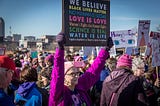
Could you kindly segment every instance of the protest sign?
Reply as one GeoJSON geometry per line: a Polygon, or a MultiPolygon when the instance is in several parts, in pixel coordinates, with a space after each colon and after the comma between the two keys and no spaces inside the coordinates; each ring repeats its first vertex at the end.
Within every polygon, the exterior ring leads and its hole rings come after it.
{"type": "Polygon", "coordinates": [[[150,56],[152,51],[151,46],[151,44],[149,42],[148,44],[145,51],[145,56],[150,56]]]}
{"type": "Polygon", "coordinates": [[[83,52],[84,54],[83,55],[87,56],[91,56],[92,55],[97,56],[97,52],[96,47],[86,46],[84,47],[83,48],[83,52]]]}
{"type": "Polygon", "coordinates": [[[152,40],[151,40],[152,54],[152,65],[153,67],[160,66],[160,33],[156,32],[152,32],[151,34],[152,40]]]}
{"type": "Polygon", "coordinates": [[[107,45],[107,40],[109,36],[110,30],[110,1],[104,0],[63,0],[63,31],[65,32],[66,38],[66,46],[103,46],[107,45]]]}
{"type": "Polygon", "coordinates": [[[38,56],[38,52],[36,51],[32,51],[31,54],[32,59],[33,58],[37,58],[38,56]]]}
{"type": "Polygon", "coordinates": [[[139,21],[138,32],[138,38],[137,42],[138,48],[140,46],[144,46],[148,45],[149,40],[149,36],[150,24],[150,20],[141,20],[139,21]]]}
{"type": "Polygon", "coordinates": [[[132,47],[128,47],[126,48],[125,49],[125,53],[129,55],[132,55],[134,51],[133,52],[134,48],[132,47]]]}
{"type": "Polygon", "coordinates": [[[5,49],[6,48],[2,47],[0,49],[0,55],[5,55],[5,49]]]}
{"type": "Polygon", "coordinates": [[[111,36],[115,46],[115,48],[122,48],[131,47],[135,47],[137,43],[137,35],[136,37],[137,30],[135,29],[131,29],[129,30],[125,30],[115,31],[111,31],[110,36],[111,36]]]}
{"type": "Polygon", "coordinates": [[[116,56],[116,52],[115,45],[110,49],[109,54],[110,52],[110,57],[115,57],[116,56]]]}

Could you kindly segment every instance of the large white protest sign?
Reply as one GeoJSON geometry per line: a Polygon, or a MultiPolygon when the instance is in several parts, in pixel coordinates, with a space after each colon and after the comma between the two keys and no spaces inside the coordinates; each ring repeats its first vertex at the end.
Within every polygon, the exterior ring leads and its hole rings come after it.
{"type": "Polygon", "coordinates": [[[115,31],[111,31],[110,36],[111,36],[115,46],[115,48],[119,48],[134,47],[138,45],[136,45],[137,43],[137,38],[136,33],[137,35],[137,30],[135,29],[130,29],[132,30],[127,30],[115,31]]]}
{"type": "Polygon", "coordinates": [[[149,36],[150,24],[150,20],[141,20],[139,21],[138,32],[138,37],[137,42],[138,48],[140,46],[144,46],[148,45],[149,40],[149,36]]]}

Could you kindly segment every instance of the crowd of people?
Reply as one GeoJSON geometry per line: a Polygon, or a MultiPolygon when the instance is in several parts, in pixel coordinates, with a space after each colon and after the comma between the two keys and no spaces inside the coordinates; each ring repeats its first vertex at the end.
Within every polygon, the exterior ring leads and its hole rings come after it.
{"type": "Polygon", "coordinates": [[[65,54],[65,36],[63,33],[59,33],[56,37],[57,45],[56,51],[52,54],[46,55],[42,52],[38,53],[38,58],[33,58],[27,53],[22,54],[16,53],[12,55],[4,56],[0,56],[0,106],[160,106],[160,96],[159,75],[157,75],[155,68],[152,68],[149,57],[145,58],[139,55],[131,56],[127,54],[123,54],[117,57],[110,57],[109,52],[113,45],[113,41],[109,36],[108,41],[106,46],[102,48],[97,56],[93,55],[87,56],[80,56],[79,54],[73,55],[69,54],[65,54]]]}

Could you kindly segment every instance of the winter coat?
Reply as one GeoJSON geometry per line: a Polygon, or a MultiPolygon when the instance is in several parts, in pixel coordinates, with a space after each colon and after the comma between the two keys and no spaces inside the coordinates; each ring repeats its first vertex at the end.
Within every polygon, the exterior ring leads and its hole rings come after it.
{"type": "Polygon", "coordinates": [[[15,105],[13,101],[10,96],[7,95],[4,91],[4,90],[0,88],[0,106],[15,106],[15,105]]]}
{"type": "Polygon", "coordinates": [[[17,104],[21,104],[19,105],[25,104],[25,106],[42,106],[42,96],[38,89],[37,88],[36,83],[34,82],[26,82],[22,84],[21,84],[18,89],[16,93],[15,99],[15,103],[17,104]]]}
{"type": "MultiPolygon", "coordinates": [[[[71,92],[69,88],[64,85],[64,50],[59,50],[57,47],[54,59],[54,68],[52,71],[52,79],[50,85],[50,93],[49,102],[49,106],[72,106],[73,104],[71,96],[71,92]]],[[[109,53],[103,49],[102,49],[97,57],[91,66],[83,75],[79,77],[78,82],[78,83],[75,88],[75,89],[79,94],[82,99],[83,99],[87,106],[91,106],[91,101],[89,97],[87,92],[91,87],[92,86],[99,80],[101,70],[102,70],[105,64],[106,59],[109,57],[109,53]]]]}
{"type": "Polygon", "coordinates": [[[146,102],[145,96],[142,84],[142,81],[137,77],[132,74],[131,71],[124,69],[117,69],[113,71],[112,71],[110,75],[107,77],[103,83],[103,86],[101,96],[101,100],[100,105],[103,106],[145,106],[147,105],[146,102]]]}

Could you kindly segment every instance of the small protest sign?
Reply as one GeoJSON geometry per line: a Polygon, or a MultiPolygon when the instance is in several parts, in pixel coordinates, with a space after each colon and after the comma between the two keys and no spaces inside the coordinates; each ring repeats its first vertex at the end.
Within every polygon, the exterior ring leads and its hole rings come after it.
{"type": "Polygon", "coordinates": [[[0,49],[0,55],[5,55],[5,48],[3,47],[1,48],[0,49]]]}

